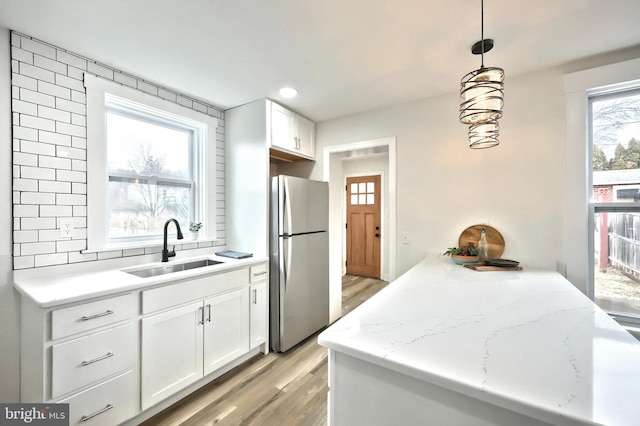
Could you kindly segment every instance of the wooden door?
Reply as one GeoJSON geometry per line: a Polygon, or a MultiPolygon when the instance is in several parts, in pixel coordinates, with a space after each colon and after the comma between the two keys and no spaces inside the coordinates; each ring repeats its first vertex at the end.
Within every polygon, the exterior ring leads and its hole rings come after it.
{"type": "Polygon", "coordinates": [[[381,228],[380,213],[381,207],[380,196],[381,192],[380,187],[381,179],[379,175],[347,178],[347,198],[346,203],[347,207],[346,240],[346,274],[380,278],[380,250],[381,228]]]}

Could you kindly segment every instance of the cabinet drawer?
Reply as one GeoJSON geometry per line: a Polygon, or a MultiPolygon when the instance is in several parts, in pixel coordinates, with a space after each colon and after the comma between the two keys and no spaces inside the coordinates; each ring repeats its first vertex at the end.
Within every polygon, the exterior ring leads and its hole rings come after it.
{"type": "Polygon", "coordinates": [[[240,287],[249,283],[248,268],[195,279],[174,284],[142,292],[142,313],[144,314],[176,306],[225,292],[240,287]]]}
{"type": "Polygon", "coordinates": [[[251,267],[250,270],[250,282],[253,283],[262,281],[266,280],[267,276],[267,265],[265,262],[264,264],[256,265],[251,267]]]}
{"type": "Polygon", "coordinates": [[[132,318],[135,313],[136,300],[133,294],[125,295],[83,304],[53,311],[51,321],[51,339],[53,340],[83,332],[132,318]]]}
{"type": "Polygon", "coordinates": [[[124,374],[114,378],[59,402],[64,403],[69,403],[70,413],[69,425],[113,426],[137,415],[137,392],[136,375],[131,371],[124,374]]]}
{"type": "Polygon", "coordinates": [[[54,398],[95,382],[119,372],[133,367],[136,355],[136,346],[137,340],[136,329],[132,323],[52,346],[52,397],[54,398]]]}

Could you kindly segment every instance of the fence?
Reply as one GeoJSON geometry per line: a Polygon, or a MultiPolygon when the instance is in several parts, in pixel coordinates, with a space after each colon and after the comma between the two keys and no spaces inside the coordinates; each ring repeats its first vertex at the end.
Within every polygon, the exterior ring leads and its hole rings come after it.
{"type": "MultiPolygon", "coordinates": [[[[609,262],[615,268],[619,270],[636,282],[640,282],[640,213],[616,213],[614,214],[609,214],[608,227],[609,262]]],[[[598,247],[599,250],[604,250],[604,247],[598,247]]]]}

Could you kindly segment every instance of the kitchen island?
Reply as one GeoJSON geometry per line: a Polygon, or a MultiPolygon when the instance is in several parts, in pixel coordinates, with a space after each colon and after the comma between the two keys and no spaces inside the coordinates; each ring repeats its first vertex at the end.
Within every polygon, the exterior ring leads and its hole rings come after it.
{"type": "Polygon", "coordinates": [[[525,268],[521,271],[477,272],[452,263],[450,259],[432,254],[357,309],[332,325],[319,336],[318,342],[329,349],[329,421],[332,426],[357,424],[378,425],[400,424],[405,425],[583,425],[588,424],[635,425],[640,423],[640,343],[557,272],[525,268]]]}

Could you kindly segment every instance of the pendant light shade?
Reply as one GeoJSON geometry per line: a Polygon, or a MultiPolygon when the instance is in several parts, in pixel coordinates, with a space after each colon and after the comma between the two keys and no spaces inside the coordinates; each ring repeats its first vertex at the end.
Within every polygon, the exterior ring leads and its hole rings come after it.
{"type": "Polygon", "coordinates": [[[504,93],[504,73],[503,69],[495,67],[484,67],[471,72],[464,76],[461,81],[460,102],[460,122],[464,124],[476,124],[498,119],[502,117],[502,113],[504,93]]]}
{"type": "Polygon", "coordinates": [[[473,124],[469,127],[469,147],[473,149],[481,149],[490,148],[498,145],[499,143],[498,139],[499,133],[499,125],[497,120],[491,120],[483,123],[473,124]]]}
{"type": "Polygon", "coordinates": [[[493,39],[484,39],[484,1],[481,0],[481,40],[472,46],[472,53],[481,55],[481,68],[468,73],[461,79],[459,119],[462,124],[470,125],[468,135],[470,148],[488,148],[498,145],[499,127],[498,121],[502,116],[504,93],[504,71],[501,67],[484,67],[484,54],[493,48],[494,44],[493,39]]]}

